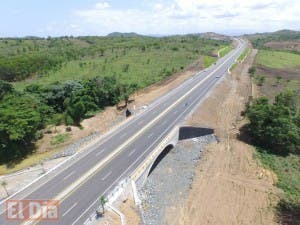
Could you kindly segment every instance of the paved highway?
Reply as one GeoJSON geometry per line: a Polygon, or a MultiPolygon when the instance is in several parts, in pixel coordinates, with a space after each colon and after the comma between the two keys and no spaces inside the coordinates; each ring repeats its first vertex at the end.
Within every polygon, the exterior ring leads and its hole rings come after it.
{"type": "MultiPolygon", "coordinates": [[[[61,204],[60,209],[60,220],[52,222],[40,221],[38,224],[78,225],[83,223],[96,209],[99,204],[99,196],[106,195],[122,180],[129,176],[137,167],[174,127],[186,118],[214,87],[227,72],[230,67],[246,47],[246,43],[242,40],[238,40],[238,47],[222,58],[218,60],[216,64],[196,74],[178,87],[154,102],[142,113],[132,118],[128,121],[84,152],[77,155],[71,160],[56,169],[20,193],[13,197],[13,199],[60,199],[61,204]],[[114,156],[104,162],[113,152],[115,152],[114,156]]],[[[15,221],[6,221],[4,212],[0,217],[0,224],[21,224],[21,222],[15,221]]]]}

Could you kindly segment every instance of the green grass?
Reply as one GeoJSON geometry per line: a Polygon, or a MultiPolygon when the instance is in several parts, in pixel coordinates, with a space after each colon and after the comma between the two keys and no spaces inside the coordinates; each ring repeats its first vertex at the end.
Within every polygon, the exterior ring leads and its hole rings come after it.
{"type": "Polygon", "coordinates": [[[204,62],[204,67],[206,68],[210,66],[218,60],[214,57],[208,56],[204,56],[204,60],[203,58],[204,62]]]}
{"type": "Polygon", "coordinates": [[[69,134],[59,134],[55,136],[54,136],[50,142],[51,145],[55,145],[55,146],[66,142],[67,141],[71,138],[71,135],[69,134]]]}
{"type": "MultiPolygon", "coordinates": [[[[175,46],[175,43],[180,42],[176,39],[171,39],[165,44],[162,42],[160,46],[150,47],[143,51],[138,48],[127,48],[119,50],[110,51],[106,51],[104,56],[86,57],[83,59],[66,62],[59,71],[50,71],[45,75],[37,76],[27,80],[13,83],[17,90],[22,90],[26,85],[35,83],[45,85],[59,81],[89,78],[97,76],[118,76],[121,82],[131,83],[134,82],[138,84],[140,88],[145,87],[157,82],[174,73],[183,69],[197,59],[203,54],[208,54],[219,48],[219,46],[209,42],[207,43],[202,40],[189,40],[175,46]],[[128,71],[126,68],[128,65],[128,71]]],[[[206,68],[217,60],[215,58],[206,56],[204,60],[206,68]]]]}
{"type": "Polygon", "coordinates": [[[229,69],[229,71],[232,71],[235,67],[236,69],[237,63],[234,63],[234,65],[233,63],[229,69]]]}
{"type": "Polygon", "coordinates": [[[287,156],[283,156],[271,154],[266,151],[259,149],[257,151],[257,155],[260,160],[264,166],[274,171],[278,178],[277,186],[284,191],[286,197],[289,201],[296,202],[300,203],[300,156],[292,154],[287,156]]]}
{"type": "Polygon", "coordinates": [[[227,46],[222,48],[219,50],[219,54],[221,58],[222,57],[229,53],[232,49],[232,47],[231,46],[227,46]]]}
{"type": "Polygon", "coordinates": [[[287,52],[278,51],[260,50],[259,50],[257,55],[255,61],[256,64],[276,69],[284,69],[289,68],[300,67],[300,55],[287,52]]]}
{"type": "Polygon", "coordinates": [[[138,83],[139,87],[145,87],[160,80],[169,75],[184,68],[186,66],[191,63],[200,56],[186,51],[171,52],[169,51],[164,51],[160,52],[152,50],[142,55],[136,51],[130,51],[126,56],[110,56],[106,58],[99,58],[82,61],[72,61],[68,63],[60,70],[55,72],[51,72],[46,75],[30,81],[28,82],[24,81],[15,83],[16,89],[21,89],[29,83],[44,84],[49,84],[58,81],[74,80],[106,75],[117,75],[121,81],[130,83],[134,82],[138,83]],[[128,71],[125,70],[126,65],[129,65],[128,71]],[[86,65],[81,66],[83,61],[86,65]]]}
{"type": "Polygon", "coordinates": [[[242,54],[238,57],[238,61],[242,61],[251,51],[251,50],[252,49],[248,48],[244,50],[242,54]]]}

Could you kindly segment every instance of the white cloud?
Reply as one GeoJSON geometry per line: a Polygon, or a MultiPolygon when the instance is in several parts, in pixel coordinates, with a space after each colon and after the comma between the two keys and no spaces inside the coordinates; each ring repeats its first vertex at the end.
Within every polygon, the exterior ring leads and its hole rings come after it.
{"type": "Polygon", "coordinates": [[[110,6],[111,5],[107,2],[98,2],[100,3],[96,3],[95,8],[100,10],[109,8],[110,6]]]}
{"type": "Polygon", "coordinates": [[[73,19],[79,21],[76,26],[81,26],[82,30],[89,34],[105,34],[114,31],[128,32],[131,31],[147,34],[159,34],[192,33],[211,31],[221,32],[228,31],[253,31],[257,32],[274,30],[286,28],[295,29],[300,29],[300,20],[299,16],[300,6],[300,1],[286,0],[253,0],[249,1],[233,0],[209,0],[173,0],[167,4],[167,3],[161,0],[156,0],[152,2],[150,7],[141,9],[119,8],[112,8],[108,2],[100,2],[90,9],[75,10],[73,19]]]}

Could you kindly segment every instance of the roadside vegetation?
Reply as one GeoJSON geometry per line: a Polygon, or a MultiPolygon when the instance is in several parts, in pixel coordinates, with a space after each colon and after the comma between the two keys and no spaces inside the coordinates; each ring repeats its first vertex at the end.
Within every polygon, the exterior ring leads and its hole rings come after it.
{"type": "Polygon", "coordinates": [[[222,57],[229,53],[232,49],[232,47],[230,46],[226,46],[222,48],[219,50],[219,56],[222,57]]]}
{"type": "Polygon", "coordinates": [[[208,56],[204,56],[204,68],[206,68],[210,66],[216,62],[217,60],[217,58],[216,57],[208,56]]]}
{"type": "Polygon", "coordinates": [[[238,58],[238,61],[240,61],[244,60],[247,55],[251,52],[251,49],[250,48],[246,48],[243,52],[238,58]]]}
{"type": "MultiPolygon", "coordinates": [[[[193,35],[162,38],[142,37],[81,37],[77,38],[69,37],[40,39],[42,38],[8,39],[0,39],[0,163],[10,165],[26,159],[27,155],[35,151],[35,142],[43,136],[44,129],[49,125],[56,125],[63,124],[80,126],[82,120],[102,110],[107,106],[117,105],[122,100],[127,105],[131,93],[163,79],[178,71],[182,70],[191,63],[202,56],[206,57],[222,46],[226,46],[230,42],[202,38],[193,35]]],[[[69,136],[56,136],[50,144],[56,145],[67,140],[69,136]]],[[[209,61],[214,62],[216,58],[210,57],[209,61]]]]}
{"type": "Polygon", "coordinates": [[[290,51],[284,50],[275,50],[263,45],[269,41],[279,41],[286,40],[299,42],[300,38],[299,33],[295,32],[287,36],[281,32],[275,32],[274,35],[269,34],[265,36],[255,36],[251,38],[253,45],[259,48],[254,64],[249,70],[249,73],[258,87],[263,96],[250,102],[245,113],[249,120],[247,127],[248,134],[252,137],[252,141],[257,147],[257,151],[256,155],[265,166],[275,172],[278,179],[277,186],[282,189],[284,193],[277,207],[278,219],[283,224],[300,224],[300,123],[300,79],[299,75],[300,69],[300,54],[295,50],[290,51]]]}

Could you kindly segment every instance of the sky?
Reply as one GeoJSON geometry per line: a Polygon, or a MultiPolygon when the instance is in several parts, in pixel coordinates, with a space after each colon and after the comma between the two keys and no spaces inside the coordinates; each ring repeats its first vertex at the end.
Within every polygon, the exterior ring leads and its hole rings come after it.
{"type": "Polygon", "coordinates": [[[38,36],[44,37],[51,36],[59,36],[106,35],[114,31],[123,32],[134,32],[147,35],[165,35],[210,32],[215,32],[234,35],[238,34],[274,31],[284,29],[300,30],[300,0],[125,0],[29,0],[0,0],[0,37],[9,37],[38,36]]]}

